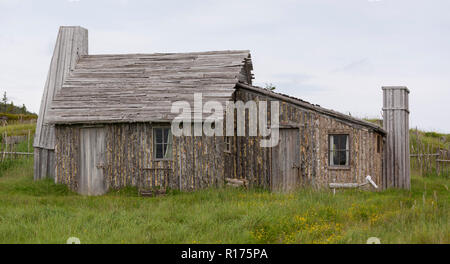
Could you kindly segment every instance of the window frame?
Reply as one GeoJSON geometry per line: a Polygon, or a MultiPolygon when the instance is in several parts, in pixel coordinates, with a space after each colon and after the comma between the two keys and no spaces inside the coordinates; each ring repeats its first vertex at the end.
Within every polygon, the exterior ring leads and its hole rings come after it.
{"type": "Polygon", "coordinates": [[[329,130],[327,134],[327,166],[329,169],[336,170],[350,170],[351,166],[351,161],[352,157],[351,153],[352,147],[352,135],[351,131],[347,130],[329,130]],[[346,152],[348,152],[348,160],[347,165],[331,165],[330,162],[330,157],[331,151],[330,146],[331,140],[330,142],[330,137],[336,135],[345,135],[347,136],[348,144],[348,149],[345,149],[346,152]]]}
{"type": "MultiPolygon", "coordinates": [[[[169,125],[157,125],[152,127],[152,144],[153,150],[152,148],[153,153],[152,158],[153,156],[153,160],[157,161],[161,161],[168,160],[168,161],[173,160],[173,135],[171,131],[171,126],[169,125]],[[166,144],[168,145],[169,143],[157,143],[156,140],[156,129],[169,129],[169,134],[171,138],[172,136],[171,144],[170,144],[172,148],[171,156],[167,158],[163,157],[164,158],[159,158],[155,155],[157,155],[157,150],[156,152],[157,145],[162,145],[164,146],[166,144]]],[[[163,156],[165,156],[164,149],[163,150],[163,156]]],[[[163,139],[164,137],[164,130],[163,132],[163,139]]]]}
{"type": "Polygon", "coordinates": [[[224,147],[225,145],[224,152],[227,153],[231,153],[232,146],[231,141],[231,137],[229,136],[224,136],[224,147]]]}

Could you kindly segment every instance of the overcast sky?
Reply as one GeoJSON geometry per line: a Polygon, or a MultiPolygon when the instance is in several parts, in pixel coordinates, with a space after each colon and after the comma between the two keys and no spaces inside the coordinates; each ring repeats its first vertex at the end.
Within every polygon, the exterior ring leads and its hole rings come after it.
{"type": "Polygon", "coordinates": [[[64,25],[81,25],[89,30],[89,54],[114,53],[144,53],[247,49],[251,51],[254,66],[255,84],[262,86],[266,83],[271,83],[277,87],[277,91],[297,97],[322,106],[359,117],[381,117],[382,85],[406,85],[410,90],[411,127],[416,127],[450,133],[450,0],[370,0],[236,1],[197,1],[77,0],[39,1],[22,0],[0,0],[0,92],[6,91],[16,105],[26,104],[32,111],[38,112],[41,98],[59,26],[64,25]]]}

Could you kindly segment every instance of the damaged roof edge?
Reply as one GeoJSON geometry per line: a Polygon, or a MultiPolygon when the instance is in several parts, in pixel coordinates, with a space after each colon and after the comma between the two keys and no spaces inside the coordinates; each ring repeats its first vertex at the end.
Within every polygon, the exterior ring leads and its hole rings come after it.
{"type": "Polygon", "coordinates": [[[325,115],[333,117],[338,119],[356,124],[367,127],[369,127],[375,131],[385,135],[387,134],[385,130],[379,126],[369,122],[347,115],[331,110],[321,107],[312,104],[297,98],[267,90],[263,88],[249,85],[240,82],[236,84],[238,87],[252,91],[258,93],[276,98],[283,101],[289,102],[307,109],[312,110],[325,115]]]}

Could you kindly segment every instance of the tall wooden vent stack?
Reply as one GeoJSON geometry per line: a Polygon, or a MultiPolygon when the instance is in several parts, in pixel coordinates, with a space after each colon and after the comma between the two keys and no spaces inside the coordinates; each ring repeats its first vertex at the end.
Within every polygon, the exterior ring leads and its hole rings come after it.
{"type": "Polygon", "coordinates": [[[47,78],[41,102],[33,146],[34,146],[34,179],[36,180],[48,177],[55,178],[55,137],[54,126],[48,123],[47,117],[47,113],[51,106],[52,101],[55,95],[61,88],[65,78],[70,74],[80,56],[88,54],[88,31],[82,27],[76,26],[64,27],[60,27],[47,78]]]}
{"type": "Polygon", "coordinates": [[[403,86],[386,86],[381,88],[383,89],[383,126],[387,133],[384,156],[383,173],[383,188],[399,188],[410,189],[410,167],[409,134],[409,90],[403,86]]]}

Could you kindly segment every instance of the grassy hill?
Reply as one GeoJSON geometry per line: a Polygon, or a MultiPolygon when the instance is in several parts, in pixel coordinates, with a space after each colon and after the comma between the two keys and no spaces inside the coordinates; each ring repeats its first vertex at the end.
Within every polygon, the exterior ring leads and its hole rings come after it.
{"type": "MultiPolygon", "coordinates": [[[[439,149],[443,149],[450,150],[450,134],[441,133],[430,131],[424,131],[416,129],[410,129],[410,147],[411,153],[414,153],[423,146],[425,146],[428,152],[428,144],[430,147],[430,153],[435,153],[439,149]]],[[[374,118],[370,119],[371,118],[365,118],[364,120],[371,122],[380,126],[382,126],[382,120],[374,118]]]]}
{"type": "Polygon", "coordinates": [[[430,151],[435,152],[438,148],[450,150],[450,134],[446,134],[434,132],[427,132],[414,129],[410,129],[410,144],[411,150],[417,150],[419,147],[419,145],[430,145],[430,151]]]}

